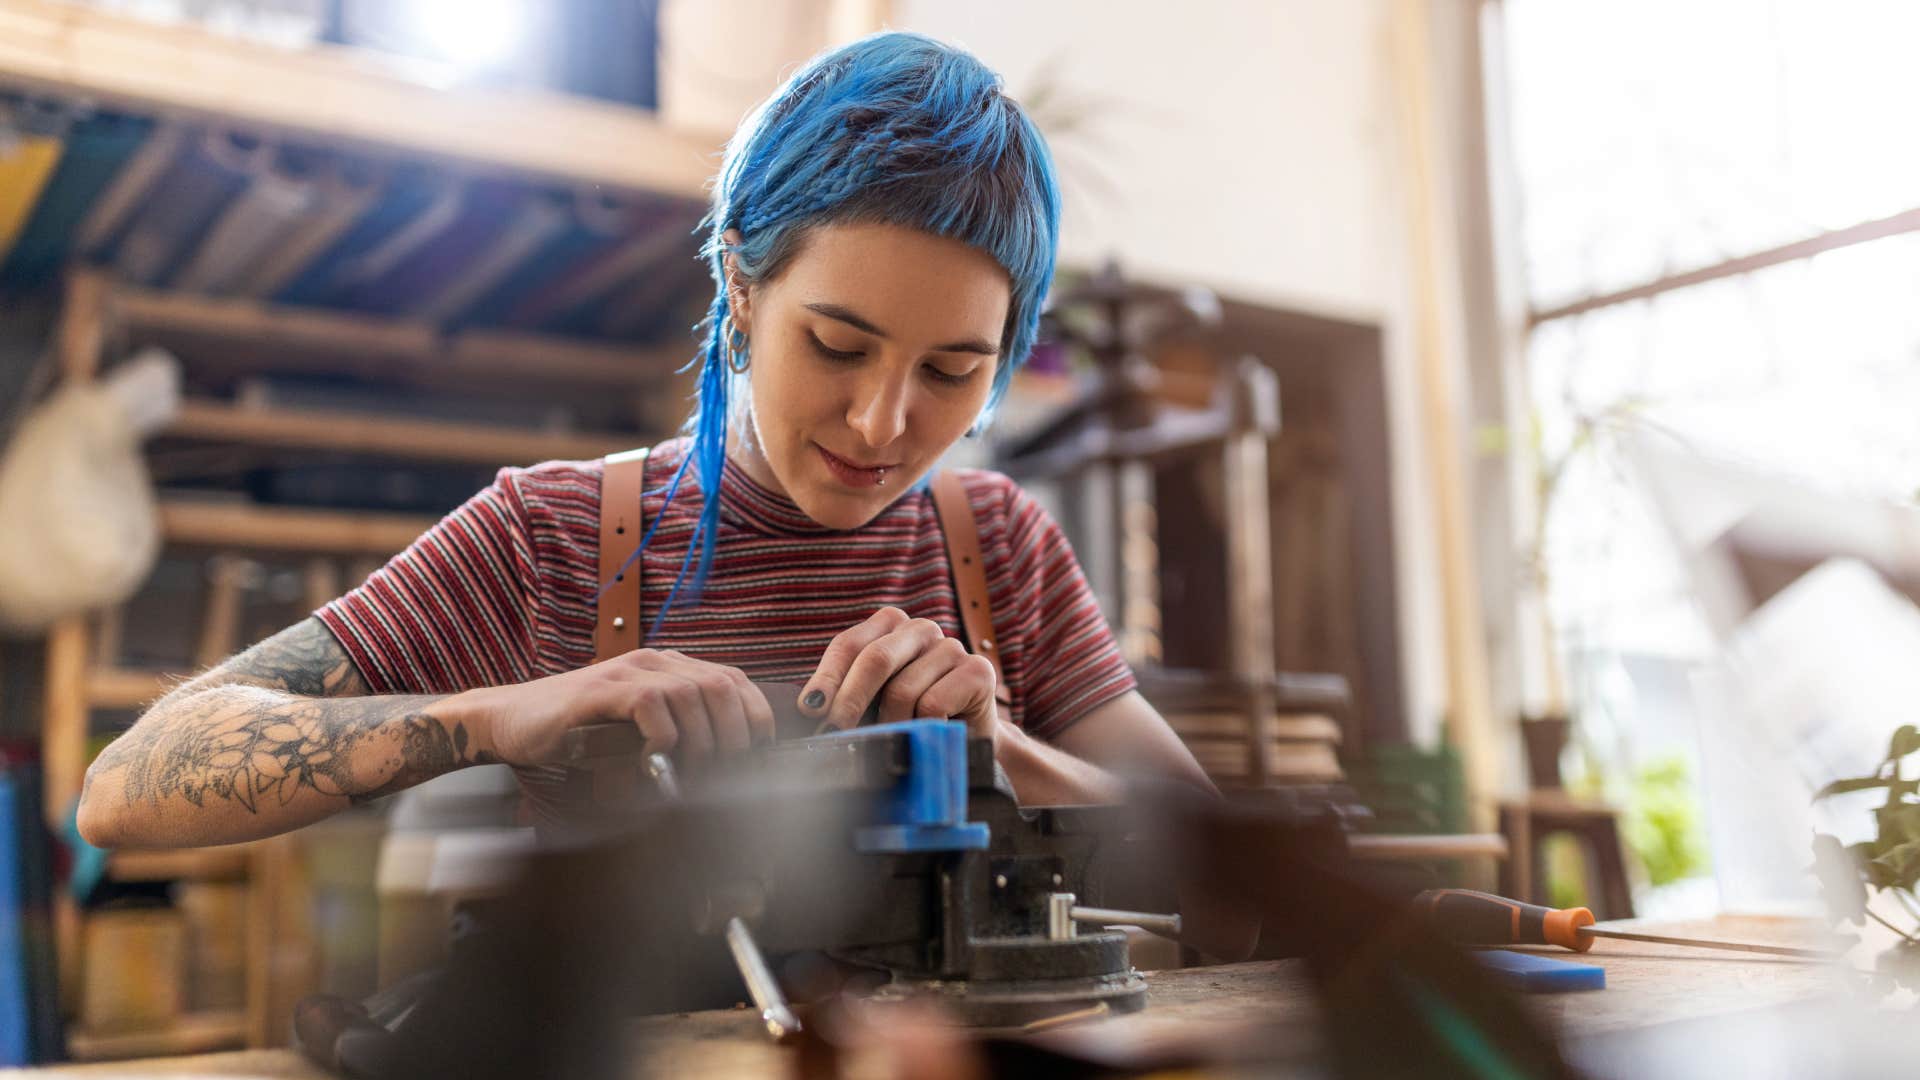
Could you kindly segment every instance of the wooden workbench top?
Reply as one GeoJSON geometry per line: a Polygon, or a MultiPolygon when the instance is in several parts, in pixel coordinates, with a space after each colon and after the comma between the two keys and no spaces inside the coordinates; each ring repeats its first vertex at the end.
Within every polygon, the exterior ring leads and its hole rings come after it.
{"type": "MultiPolygon", "coordinates": [[[[1769,956],[1604,939],[1583,959],[1607,969],[1606,991],[1533,996],[1538,1012],[1567,1036],[1588,1036],[1826,997],[1841,991],[1840,975],[1825,965],[1769,956]]],[[[1168,1039],[1190,1040],[1212,1028],[1230,1031],[1258,1022],[1268,1031],[1296,1027],[1308,1038],[1316,1027],[1316,1011],[1304,966],[1298,961],[1275,961],[1149,973],[1150,1004],[1144,1012],[1103,1021],[1117,1039],[1149,1045],[1168,1039]]],[[[765,1041],[753,1012],[732,1010],[662,1016],[641,1021],[638,1030],[648,1040],[646,1076],[714,1075],[748,1077],[784,1075],[782,1052],[765,1041]]],[[[60,1067],[43,1071],[65,1075],[120,1078],[173,1076],[255,1077],[264,1080],[318,1080],[326,1075],[290,1051],[251,1051],[182,1058],[60,1067]]],[[[1805,944],[1805,924],[1778,919],[1724,917],[1692,923],[1610,923],[1606,926],[1656,934],[1782,944],[1805,944]]],[[[1540,950],[1551,955],[1570,956],[1562,950],[1540,950]]]]}

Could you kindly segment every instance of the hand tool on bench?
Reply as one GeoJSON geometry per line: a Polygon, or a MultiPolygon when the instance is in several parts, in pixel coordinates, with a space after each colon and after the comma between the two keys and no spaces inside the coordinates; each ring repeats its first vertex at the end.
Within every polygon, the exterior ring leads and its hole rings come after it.
{"type": "Polygon", "coordinates": [[[1650,935],[1593,926],[1594,916],[1587,907],[1557,909],[1522,902],[1482,892],[1460,889],[1435,889],[1422,892],[1413,900],[1413,907],[1444,935],[1461,944],[1488,945],[1540,944],[1557,945],[1574,951],[1587,952],[1597,937],[1682,946],[1738,951],[1816,960],[1838,960],[1838,954],[1829,951],[1760,944],[1650,935]]]}

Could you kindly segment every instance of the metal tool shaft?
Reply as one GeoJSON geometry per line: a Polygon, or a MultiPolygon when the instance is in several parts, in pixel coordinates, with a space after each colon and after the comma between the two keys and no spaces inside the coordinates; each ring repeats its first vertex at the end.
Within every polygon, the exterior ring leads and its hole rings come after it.
{"type": "Polygon", "coordinates": [[[1583,926],[1576,931],[1582,935],[1663,944],[1785,956],[1806,959],[1829,960],[1838,959],[1838,954],[1829,951],[1747,943],[1738,943],[1651,935],[1583,926]]]}
{"type": "Polygon", "coordinates": [[[777,1043],[799,1033],[801,1025],[789,1008],[783,994],[744,922],[736,916],[727,921],[726,938],[735,963],[760,1014],[769,1036],[777,1043]]]}
{"type": "Polygon", "coordinates": [[[1182,930],[1182,919],[1178,913],[1168,914],[1143,912],[1073,905],[1070,910],[1070,916],[1073,921],[1103,925],[1131,925],[1164,937],[1177,938],[1182,930]]]}

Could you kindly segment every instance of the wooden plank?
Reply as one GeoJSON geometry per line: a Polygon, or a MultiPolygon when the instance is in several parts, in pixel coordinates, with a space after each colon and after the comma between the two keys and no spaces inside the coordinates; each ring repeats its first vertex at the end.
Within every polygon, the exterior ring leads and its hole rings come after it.
{"type": "Polygon", "coordinates": [[[265,129],[416,157],[423,155],[487,169],[507,169],[569,182],[585,182],[702,201],[725,134],[677,132],[643,110],[568,95],[530,90],[442,89],[399,72],[396,64],[364,51],[325,46],[290,51],[187,26],[165,25],[50,0],[0,0],[0,84],[103,101],[168,116],[245,122],[265,129]]]}
{"type": "Polygon", "coordinates": [[[285,551],[388,556],[401,551],[436,522],[434,518],[362,512],[270,508],[162,498],[159,507],[162,534],[167,542],[176,544],[285,551]]]}
{"type": "Polygon", "coordinates": [[[245,845],[229,845],[220,847],[170,850],[123,850],[114,852],[109,859],[109,875],[113,880],[125,882],[147,882],[181,880],[238,880],[246,877],[249,865],[249,848],[245,845]]]}
{"type": "Polygon", "coordinates": [[[1508,857],[1509,849],[1505,838],[1496,833],[1478,834],[1353,834],[1348,836],[1348,849],[1353,858],[1371,860],[1405,860],[1483,858],[1504,859],[1508,857]]]}
{"type": "Polygon", "coordinates": [[[1399,133],[1407,177],[1404,183],[1412,253],[1413,347],[1421,408],[1419,428],[1430,473],[1426,477],[1433,504],[1443,617],[1448,696],[1445,731],[1460,753],[1467,787],[1469,823],[1480,832],[1493,824],[1493,800],[1500,788],[1498,735],[1493,710],[1478,573],[1471,541],[1465,470],[1467,441],[1460,420],[1467,413],[1459,399],[1462,363],[1459,339],[1447,320],[1457,307],[1448,268],[1457,265],[1444,195],[1433,94],[1431,10],[1424,0],[1396,0],[1390,38],[1394,61],[1390,66],[1399,98],[1399,133]]]}
{"type": "MultiPolygon", "coordinates": [[[[1248,737],[1249,721],[1245,713],[1224,711],[1170,712],[1165,714],[1167,721],[1183,739],[1236,739],[1244,741],[1248,737]]],[[[1344,735],[1338,723],[1329,717],[1318,715],[1292,715],[1280,714],[1273,719],[1271,733],[1275,742],[1306,741],[1339,743],[1344,735]]]]}
{"type": "Polygon", "coordinates": [[[189,338],[196,345],[220,343],[244,350],[249,369],[348,371],[369,377],[444,377],[451,380],[482,377],[541,383],[649,387],[665,383],[693,356],[693,343],[657,348],[622,347],[523,332],[473,331],[446,339],[428,322],[269,304],[245,298],[208,298],[123,286],[112,293],[111,312],[116,324],[132,332],[189,338]]]}
{"type": "Polygon", "coordinates": [[[531,464],[554,459],[593,459],[630,447],[638,437],[613,434],[577,434],[549,433],[509,427],[396,418],[376,418],[353,412],[240,407],[216,401],[184,400],[164,433],[170,436],[274,447],[333,450],[354,453],[483,464],[531,464]]]}
{"type": "Polygon", "coordinates": [[[165,694],[171,685],[168,676],[158,672],[143,671],[107,665],[98,665],[86,674],[86,700],[89,707],[103,709],[143,709],[165,694]]]}
{"type": "Polygon", "coordinates": [[[241,299],[213,299],[122,286],[113,293],[112,310],[116,323],[131,330],[170,331],[228,339],[244,343],[258,356],[269,359],[275,350],[292,349],[338,356],[356,356],[377,361],[418,361],[437,352],[439,343],[435,330],[427,324],[263,304],[241,299]]]}
{"type": "Polygon", "coordinates": [[[208,565],[204,609],[194,659],[196,667],[204,669],[214,666],[237,651],[239,630],[246,590],[250,582],[262,576],[261,568],[251,560],[228,552],[213,556],[208,565]]]}
{"type": "Polygon", "coordinates": [[[68,1050],[75,1060],[98,1061],[149,1056],[196,1054],[244,1045],[246,1031],[245,1014],[236,1010],[185,1015],[163,1028],[118,1032],[91,1032],[77,1028],[68,1030],[68,1050]]]}
{"type": "Polygon", "coordinates": [[[61,313],[57,344],[62,377],[75,383],[91,381],[98,371],[105,330],[102,316],[107,295],[107,286],[100,274],[89,271],[75,271],[69,276],[61,313]]]}
{"type": "MultiPolygon", "coordinates": [[[[1844,974],[1827,966],[1749,954],[1714,953],[1641,943],[1608,941],[1579,958],[1606,968],[1608,989],[1601,993],[1532,996],[1527,1004],[1558,1036],[1577,1038],[1815,1001],[1847,1002],[1844,974]]],[[[1323,1017],[1305,961],[1292,959],[1149,972],[1150,1002],[1144,1011],[1097,1021],[1074,1031],[1143,1056],[1172,1047],[1232,1047],[1253,1031],[1303,1062],[1320,1062],[1323,1017]]],[[[633,1024],[645,1058],[631,1075],[642,1077],[793,1075],[796,1051],[772,1044],[754,1010],[724,1009],[642,1018],[633,1024]]],[[[221,1054],[184,1060],[130,1063],[116,1071],[97,1066],[56,1066],[47,1072],[83,1076],[246,1076],[317,1080],[325,1075],[292,1051],[221,1054]]],[[[1806,946],[1812,927],[1776,919],[1723,917],[1699,922],[1632,925],[1631,930],[1806,946]]]]}
{"type": "Polygon", "coordinates": [[[85,677],[89,661],[88,630],[84,616],[73,616],[53,624],[46,638],[46,681],[42,737],[45,780],[43,811],[56,836],[65,835],[69,810],[80,794],[86,765],[86,743],[88,720],[85,677]]]}

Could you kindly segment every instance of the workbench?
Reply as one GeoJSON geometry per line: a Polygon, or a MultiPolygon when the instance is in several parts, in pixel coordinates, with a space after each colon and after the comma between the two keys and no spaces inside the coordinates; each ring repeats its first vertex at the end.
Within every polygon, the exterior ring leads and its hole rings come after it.
{"type": "MultiPolygon", "coordinates": [[[[1608,940],[1580,959],[1606,968],[1605,991],[1530,996],[1538,1016],[1566,1039],[1583,1039],[1726,1014],[1839,998],[1844,991],[1840,974],[1826,965],[1763,955],[1608,940]]],[[[1257,1024],[1308,1052],[1317,1038],[1317,1011],[1303,961],[1282,960],[1149,973],[1151,1000],[1145,1012],[1092,1022],[1108,1026],[1116,1038],[1147,1046],[1245,1029],[1257,1024]]],[[[784,1052],[766,1041],[755,1013],[740,1009],[652,1017],[636,1024],[649,1046],[644,1076],[774,1077],[787,1075],[784,1052]]],[[[60,1067],[42,1071],[59,1075],[126,1078],[181,1075],[260,1078],[264,1080],[323,1080],[327,1075],[290,1050],[245,1052],[60,1067]]],[[[1726,916],[1694,922],[1623,921],[1604,925],[1655,934],[1781,944],[1806,944],[1807,923],[1774,918],[1726,916]]],[[[1572,957],[1562,949],[1541,949],[1548,955],[1572,957]]]]}

